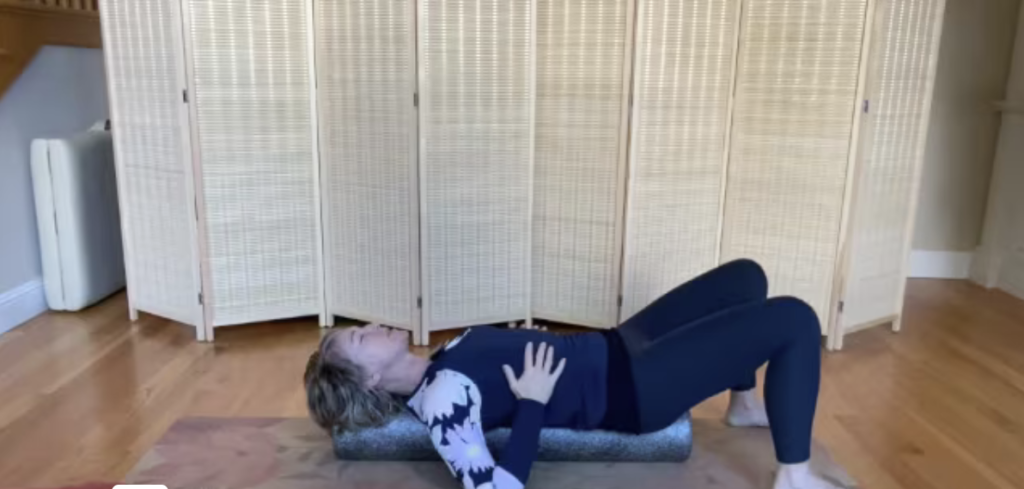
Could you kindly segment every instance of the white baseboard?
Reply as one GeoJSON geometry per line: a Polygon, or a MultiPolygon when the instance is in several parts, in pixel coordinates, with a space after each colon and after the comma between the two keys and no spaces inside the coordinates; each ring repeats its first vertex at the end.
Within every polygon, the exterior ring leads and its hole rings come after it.
{"type": "Polygon", "coordinates": [[[1019,298],[1024,299],[1024,254],[1019,252],[1007,254],[1004,259],[998,272],[997,286],[1001,289],[1019,298]]]}
{"type": "Polygon", "coordinates": [[[1015,284],[1005,284],[1000,288],[1004,291],[1018,298],[1019,299],[1024,300],[1024,288],[1020,287],[1015,284]]]}
{"type": "Polygon", "coordinates": [[[910,278],[962,279],[967,279],[970,275],[973,252],[932,251],[915,250],[911,252],[910,263],[910,278]]]}
{"type": "Polygon", "coordinates": [[[983,245],[978,247],[974,253],[971,265],[971,269],[969,279],[977,284],[989,289],[996,287],[998,278],[998,270],[995,266],[994,260],[996,259],[995,254],[991,247],[983,245]]]}
{"type": "Polygon", "coordinates": [[[42,279],[35,279],[12,289],[0,294],[0,335],[22,324],[44,312],[48,309],[46,302],[42,279]]]}

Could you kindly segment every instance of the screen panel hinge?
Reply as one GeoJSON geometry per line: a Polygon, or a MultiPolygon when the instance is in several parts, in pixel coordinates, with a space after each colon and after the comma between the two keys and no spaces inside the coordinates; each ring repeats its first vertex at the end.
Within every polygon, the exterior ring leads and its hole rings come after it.
{"type": "Polygon", "coordinates": [[[203,305],[204,303],[204,299],[202,291],[197,294],[198,303],[199,305],[203,305]]]}
{"type": "Polygon", "coordinates": [[[188,104],[189,102],[189,93],[187,89],[183,90],[182,91],[182,95],[183,103],[188,104]]]}
{"type": "Polygon", "coordinates": [[[414,92],[413,97],[413,103],[414,107],[419,107],[419,96],[418,92],[414,92]]]}
{"type": "Polygon", "coordinates": [[[423,305],[423,304],[422,296],[417,297],[417,298],[416,304],[418,309],[422,309],[423,305]]]}

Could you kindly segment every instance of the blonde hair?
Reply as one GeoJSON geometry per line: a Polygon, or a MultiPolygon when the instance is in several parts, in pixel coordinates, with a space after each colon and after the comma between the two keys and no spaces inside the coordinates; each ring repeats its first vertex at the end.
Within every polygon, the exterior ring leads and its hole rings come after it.
{"type": "Polygon", "coordinates": [[[307,405],[312,419],[325,430],[347,432],[385,425],[405,408],[401,398],[382,390],[365,386],[366,376],[362,368],[350,360],[324,351],[332,336],[327,336],[322,341],[318,349],[309,357],[304,376],[304,382],[307,395],[307,405]]]}

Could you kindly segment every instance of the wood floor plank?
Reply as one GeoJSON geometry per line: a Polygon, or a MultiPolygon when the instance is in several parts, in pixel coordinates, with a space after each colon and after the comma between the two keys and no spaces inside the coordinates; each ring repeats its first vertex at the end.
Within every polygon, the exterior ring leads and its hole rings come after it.
{"type": "MultiPolygon", "coordinates": [[[[100,480],[120,480],[174,421],[185,416],[305,416],[305,398],[300,380],[307,356],[324,332],[310,319],[219,329],[216,344],[196,343],[192,329],[146,314],[137,324],[128,322],[125,297],[120,294],[80,314],[46,314],[0,337],[0,487],[41,487],[100,480]]],[[[1024,306],[1024,302],[1000,292],[986,290],[965,282],[913,281],[908,288],[903,332],[897,335],[880,327],[849,336],[844,351],[825,355],[816,435],[867,489],[1004,489],[1024,487],[1024,306]]],[[[726,401],[722,395],[695,408],[694,416],[720,418],[726,401]]],[[[432,335],[436,345],[452,337],[455,331],[432,335]]]]}

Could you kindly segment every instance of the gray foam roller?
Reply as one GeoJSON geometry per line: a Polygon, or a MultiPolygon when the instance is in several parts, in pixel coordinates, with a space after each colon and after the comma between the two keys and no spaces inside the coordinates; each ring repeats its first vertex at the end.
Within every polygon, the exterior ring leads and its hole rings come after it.
{"type": "MultiPolygon", "coordinates": [[[[543,429],[540,435],[538,461],[612,462],[681,462],[689,458],[692,448],[692,434],[689,414],[667,428],[651,434],[633,435],[601,431],[577,431],[566,429],[543,429]]],[[[335,431],[333,438],[335,454],[342,460],[417,461],[441,460],[432,444],[426,427],[412,415],[403,415],[383,427],[363,430],[355,433],[342,433],[335,431]]],[[[496,457],[507,440],[511,430],[502,428],[486,433],[488,448],[496,457]]]]}

